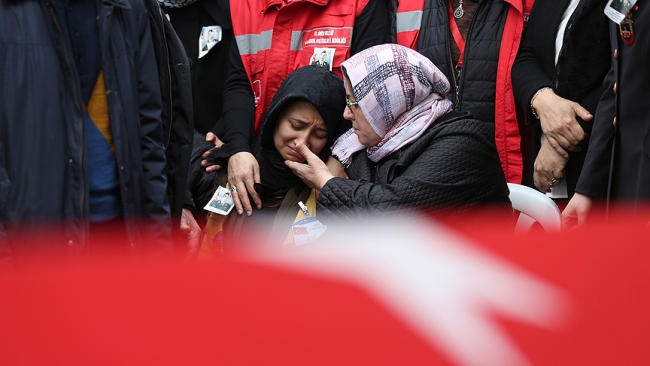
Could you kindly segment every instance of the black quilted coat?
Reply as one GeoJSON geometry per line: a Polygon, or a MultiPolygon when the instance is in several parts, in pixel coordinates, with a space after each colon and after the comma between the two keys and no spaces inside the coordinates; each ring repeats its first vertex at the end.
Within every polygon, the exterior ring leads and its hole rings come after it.
{"type": "Polygon", "coordinates": [[[381,214],[388,212],[417,209],[429,210],[452,209],[456,214],[478,206],[493,205],[495,210],[506,215],[511,215],[511,205],[508,197],[509,193],[493,140],[494,124],[474,120],[467,114],[452,112],[441,118],[413,143],[375,163],[368,159],[364,149],[353,155],[351,165],[346,170],[350,179],[336,178],[330,179],[323,188],[318,198],[318,218],[352,218],[363,212],[381,214]]]}

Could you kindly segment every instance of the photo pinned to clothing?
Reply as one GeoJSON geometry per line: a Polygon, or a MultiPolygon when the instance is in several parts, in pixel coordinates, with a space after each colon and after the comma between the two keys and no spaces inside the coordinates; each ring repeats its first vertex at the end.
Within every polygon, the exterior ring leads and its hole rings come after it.
{"type": "Polygon", "coordinates": [[[222,215],[228,215],[234,206],[234,202],[231,191],[226,188],[219,186],[209,202],[204,208],[206,210],[222,215]]]}
{"type": "Polygon", "coordinates": [[[310,65],[313,65],[333,71],[332,70],[333,61],[336,49],[332,48],[314,48],[314,52],[310,59],[310,65]]]}
{"type": "Polygon", "coordinates": [[[217,25],[212,26],[206,26],[202,28],[199,41],[199,53],[198,57],[201,58],[207,54],[217,43],[221,41],[222,37],[222,28],[217,25]]]}
{"type": "Polygon", "coordinates": [[[625,20],[627,15],[638,0],[610,0],[607,4],[604,10],[605,15],[611,20],[616,23],[621,24],[625,20]]]}

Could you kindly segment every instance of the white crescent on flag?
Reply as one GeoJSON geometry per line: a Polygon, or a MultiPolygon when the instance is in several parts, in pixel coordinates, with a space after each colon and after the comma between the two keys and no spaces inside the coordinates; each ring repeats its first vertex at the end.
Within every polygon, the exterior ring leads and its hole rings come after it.
{"type": "Polygon", "coordinates": [[[414,218],[406,218],[402,220],[377,221],[332,228],[327,242],[302,251],[276,257],[255,258],[263,261],[354,282],[375,296],[432,345],[456,363],[467,365],[526,365],[531,363],[499,324],[498,318],[514,320],[551,330],[558,330],[568,318],[571,307],[570,295],[512,263],[476,246],[439,224],[414,218]]]}

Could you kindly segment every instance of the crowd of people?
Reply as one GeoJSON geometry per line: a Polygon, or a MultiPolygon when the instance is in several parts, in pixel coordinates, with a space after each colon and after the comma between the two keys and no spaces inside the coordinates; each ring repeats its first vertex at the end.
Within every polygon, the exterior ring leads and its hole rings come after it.
{"type": "Polygon", "coordinates": [[[506,183],[526,184],[548,194],[561,207],[564,228],[585,224],[594,204],[624,202],[633,215],[649,195],[650,138],[642,107],[648,46],[645,4],[599,0],[249,0],[245,1],[209,0],[0,0],[0,261],[10,262],[24,256],[57,250],[80,257],[109,233],[119,232],[112,245],[136,253],[143,245],[160,254],[175,252],[189,259],[222,254],[244,242],[280,249],[316,241],[326,231],[327,221],[418,211],[449,217],[480,208],[506,220],[513,218],[506,183]]]}

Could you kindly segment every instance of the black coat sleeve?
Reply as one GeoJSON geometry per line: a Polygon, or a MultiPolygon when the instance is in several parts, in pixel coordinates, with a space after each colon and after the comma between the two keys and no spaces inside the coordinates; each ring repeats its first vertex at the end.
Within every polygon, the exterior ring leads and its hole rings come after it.
{"type": "Polygon", "coordinates": [[[616,96],[613,91],[613,87],[615,80],[614,69],[612,68],[606,76],[604,82],[604,92],[601,97],[597,107],[591,135],[589,143],[589,147],[576,188],[576,192],[595,197],[606,197],[613,144],[615,135],[615,129],[612,122],[615,115],[615,106],[616,96]]]}
{"type": "Polygon", "coordinates": [[[143,191],[143,217],[146,221],[142,225],[142,229],[151,244],[163,248],[172,248],[171,231],[171,219],[167,191],[166,161],[163,143],[163,134],[161,117],[162,103],[160,86],[148,15],[144,11],[139,20],[139,47],[135,59],[138,78],[137,82],[140,124],[140,145],[142,157],[143,191]]]}
{"type": "MultiPolygon", "coordinates": [[[[205,141],[205,136],[197,131],[194,131],[194,140],[188,175],[185,207],[194,211],[200,211],[210,200],[214,191],[215,183],[219,173],[217,171],[208,173],[201,165],[202,157],[203,152],[210,148],[211,143],[205,141]]],[[[218,152],[215,149],[214,153],[218,152]]]]}
{"type": "MultiPolygon", "coordinates": [[[[1,219],[0,222],[0,268],[5,265],[11,262],[13,256],[9,240],[7,236],[5,225],[1,219]]],[[[7,202],[10,182],[5,168],[6,164],[3,157],[0,153],[0,201],[3,205],[7,202]]],[[[0,151],[2,151],[2,141],[0,138],[0,151]]]]}
{"type": "Polygon", "coordinates": [[[245,151],[251,152],[251,141],[254,137],[255,103],[253,92],[240,55],[236,42],[232,42],[230,50],[230,67],[228,76],[225,83],[223,95],[223,116],[215,126],[212,131],[225,143],[215,156],[215,162],[225,165],[229,157],[236,153],[245,151]]]}
{"type": "Polygon", "coordinates": [[[351,55],[355,55],[361,51],[370,47],[381,44],[389,43],[391,39],[390,19],[388,10],[389,6],[386,0],[370,0],[366,6],[355,20],[354,33],[351,42],[351,55]]]}
{"type": "MultiPolygon", "coordinates": [[[[531,100],[534,94],[540,89],[544,87],[553,87],[553,83],[546,73],[541,65],[544,63],[554,62],[554,57],[553,50],[539,50],[543,47],[538,42],[550,42],[550,40],[539,40],[540,35],[536,35],[540,28],[545,27],[549,28],[541,11],[543,8],[538,7],[533,8],[527,25],[522,37],[518,53],[512,68],[512,78],[513,92],[517,101],[522,107],[525,113],[525,120],[528,125],[539,125],[539,121],[533,116],[531,106],[531,100]]],[[[550,34],[542,34],[542,36],[547,36],[550,34]]]]}

